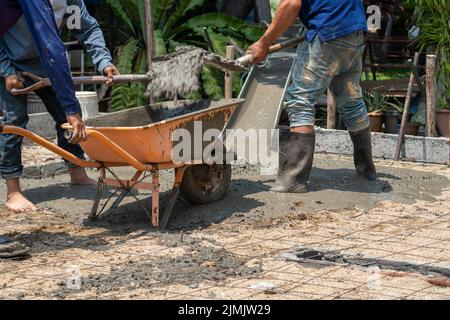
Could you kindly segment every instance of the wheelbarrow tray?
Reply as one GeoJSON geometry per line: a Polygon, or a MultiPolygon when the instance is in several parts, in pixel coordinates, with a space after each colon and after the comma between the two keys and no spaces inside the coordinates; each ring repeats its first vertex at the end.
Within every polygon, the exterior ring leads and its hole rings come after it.
{"type": "MultiPolygon", "coordinates": [[[[99,176],[97,190],[90,216],[91,219],[96,219],[103,211],[112,196],[108,199],[99,213],[99,207],[105,187],[110,186],[121,192],[110,208],[116,208],[127,195],[135,196],[131,193],[132,188],[152,191],[151,201],[152,205],[151,214],[145,207],[143,208],[152,221],[152,225],[164,229],[168,222],[186,170],[189,184],[185,179],[184,186],[189,189],[190,198],[197,202],[213,201],[225,196],[231,176],[230,166],[226,164],[204,165],[202,159],[191,162],[174,162],[172,158],[172,150],[174,146],[173,133],[178,129],[184,129],[190,134],[192,139],[201,139],[204,148],[210,141],[203,142],[203,134],[210,129],[215,129],[221,132],[237,107],[245,101],[241,99],[229,99],[216,102],[204,101],[190,101],[168,102],[104,115],[87,121],[88,139],[80,145],[91,160],[83,160],[26,129],[7,125],[0,125],[0,134],[15,134],[29,139],[69,161],[82,167],[99,169],[99,176]],[[159,171],[165,169],[175,169],[175,178],[169,201],[160,220],[159,196],[160,192],[159,171]],[[117,166],[128,166],[135,169],[135,174],[130,179],[120,179],[112,169],[117,166]],[[153,177],[150,183],[144,181],[149,174],[153,177]],[[107,178],[107,172],[114,177],[107,178]],[[199,180],[199,176],[207,177],[199,180]]],[[[68,124],[64,126],[70,132],[71,128],[68,124]]]]}
{"type": "MultiPolygon", "coordinates": [[[[215,102],[207,101],[188,101],[168,102],[121,111],[97,117],[86,121],[86,125],[90,131],[97,131],[112,141],[141,163],[148,164],[172,163],[172,151],[174,144],[172,137],[175,130],[184,129],[190,133],[192,139],[197,138],[194,133],[195,128],[197,136],[201,131],[202,137],[205,131],[211,129],[222,130],[234,111],[243,101],[238,99],[228,99],[215,102]]],[[[98,162],[130,165],[107,145],[98,143],[95,139],[89,139],[80,145],[90,159],[98,162]]]]}

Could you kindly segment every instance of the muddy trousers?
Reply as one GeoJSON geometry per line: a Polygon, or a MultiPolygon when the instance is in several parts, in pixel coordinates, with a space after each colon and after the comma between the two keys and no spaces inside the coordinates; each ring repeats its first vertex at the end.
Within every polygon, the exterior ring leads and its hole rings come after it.
{"type": "Polygon", "coordinates": [[[351,132],[356,132],[368,128],[370,124],[365,104],[363,98],[360,83],[362,72],[362,59],[365,43],[365,34],[361,30],[347,36],[323,43],[317,35],[311,42],[306,41],[299,46],[292,76],[292,84],[287,92],[285,105],[291,127],[310,126],[315,124],[316,111],[315,107],[320,96],[324,94],[329,87],[336,100],[336,107],[347,128],[351,132]]]}
{"type": "MultiPolygon", "coordinates": [[[[7,179],[17,178],[21,176],[23,171],[21,147],[23,139],[19,136],[8,134],[0,134],[0,174],[2,178],[7,179]]],[[[56,96],[52,88],[45,88],[35,92],[41,99],[44,103],[49,113],[55,121],[55,127],[57,134],[58,146],[84,160],[84,153],[79,145],[70,144],[64,136],[64,131],[60,126],[67,122],[65,113],[56,96]]],[[[26,128],[29,118],[27,111],[27,100],[26,95],[22,96],[15,96],[6,90],[4,78],[0,78],[0,102],[4,114],[4,118],[0,123],[26,128]]],[[[67,167],[77,167],[73,164],[66,161],[67,167]]]]}

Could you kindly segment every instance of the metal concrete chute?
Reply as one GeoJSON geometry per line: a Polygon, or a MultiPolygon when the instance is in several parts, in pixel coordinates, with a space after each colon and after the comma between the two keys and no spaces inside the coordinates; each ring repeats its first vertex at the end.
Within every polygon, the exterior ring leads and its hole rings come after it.
{"type": "MultiPolygon", "coordinates": [[[[258,135],[258,147],[277,152],[278,138],[274,130],[278,127],[284,103],[286,92],[291,82],[291,76],[294,65],[295,53],[290,49],[296,46],[302,42],[304,38],[300,36],[295,36],[288,40],[272,46],[270,49],[270,55],[266,62],[262,65],[253,66],[248,73],[239,97],[246,100],[239,109],[237,109],[228,123],[223,134],[227,147],[231,147],[231,151],[235,151],[239,162],[254,163],[254,158],[250,151],[245,149],[245,153],[241,152],[236,152],[233,148],[238,138],[242,139],[242,134],[250,134],[250,130],[258,135]],[[261,138],[258,134],[261,130],[266,132],[268,138],[263,141],[259,141],[261,138]]],[[[250,55],[246,55],[237,60],[239,63],[244,64],[252,60],[250,55]]],[[[260,158],[258,157],[257,164],[262,165],[260,158]]]]}

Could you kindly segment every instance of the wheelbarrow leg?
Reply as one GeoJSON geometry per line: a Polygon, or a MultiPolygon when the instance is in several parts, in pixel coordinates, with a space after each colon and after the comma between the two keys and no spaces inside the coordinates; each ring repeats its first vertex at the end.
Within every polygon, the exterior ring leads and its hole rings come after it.
{"type": "Polygon", "coordinates": [[[95,221],[97,218],[98,210],[100,202],[102,198],[105,186],[105,184],[104,180],[106,176],[106,170],[102,167],[99,171],[100,176],[99,176],[96,195],[93,206],[90,213],[89,218],[90,220],[95,221]]]}
{"type": "Polygon", "coordinates": [[[159,173],[158,171],[154,171],[153,173],[152,171],[152,226],[154,227],[158,227],[159,225],[159,198],[160,188],[159,177],[159,173]]]}
{"type": "Polygon", "coordinates": [[[130,180],[131,184],[132,185],[128,188],[124,188],[121,193],[114,202],[111,207],[113,210],[118,208],[118,207],[129,193],[131,194],[131,189],[133,188],[134,184],[138,182],[139,178],[142,176],[143,172],[144,171],[137,171],[133,178],[130,180]]]}
{"type": "Polygon", "coordinates": [[[184,174],[186,167],[181,167],[183,168],[176,168],[175,171],[175,179],[173,187],[171,193],[169,201],[167,204],[166,208],[164,210],[160,224],[160,229],[163,230],[165,229],[169,221],[172,214],[173,208],[175,204],[177,197],[179,193],[180,187],[184,174]]]}
{"type": "Polygon", "coordinates": [[[114,210],[118,208],[118,207],[122,202],[128,194],[130,191],[127,189],[123,190],[122,191],[118,197],[116,199],[111,206],[111,210],[114,210]]]}

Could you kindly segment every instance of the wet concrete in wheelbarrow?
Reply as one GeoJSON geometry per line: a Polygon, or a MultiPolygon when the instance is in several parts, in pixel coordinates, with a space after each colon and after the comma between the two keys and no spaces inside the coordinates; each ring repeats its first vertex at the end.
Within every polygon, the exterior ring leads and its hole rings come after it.
{"type": "MultiPolygon", "coordinates": [[[[209,225],[231,217],[241,219],[278,218],[294,210],[304,213],[310,213],[322,210],[366,209],[375,208],[380,201],[388,200],[410,204],[419,200],[434,201],[449,184],[447,177],[434,173],[405,168],[384,166],[378,166],[379,178],[377,182],[369,182],[356,176],[351,158],[330,155],[318,154],[316,156],[309,186],[310,192],[306,194],[280,194],[269,191],[275,181],[275,176],[261,176],[257,167],[252,165],[233,167],[233,180],[227,196],[224,200],[209,205],[197,206],[190,206],[182,197],[178,199],[170,225],[171,228],[186,228],[209,225]]],[[[40,180],[23,179],[24,193],[42,209],[63,213],[74,223],[81,223],[90,211],[95,192],[95,187],[69,186],[66,175],[40,180]]],[[[126,198],[121,206],[113,211],[109,211],[96,223],[103,224],[112,224],[120,228],[123,223],[148,223],[148,219],[141,205],[151,206],[148,191],[135,191],[134,193],[141,201],[137,202],[133,197],[126,198]]],[[[161,187],[163,191],[169,190],[173,181],[172,172],[164,171],[161,175],[161,187]]],[[[116,169],[120,178],[129,178],[134,171],[127,168],[116,169]]],[[[169,193],[164,192],[161,198],[162,206],[169,193]]],[[[6,191],[1,186],[0,197],[4,197],[6,191]]],[[[111,194],[112,190],[105,192],[104,200],[111,194]]],[[[91,176],[95,177],[96,173],[91,171],[91,176]]]]}

